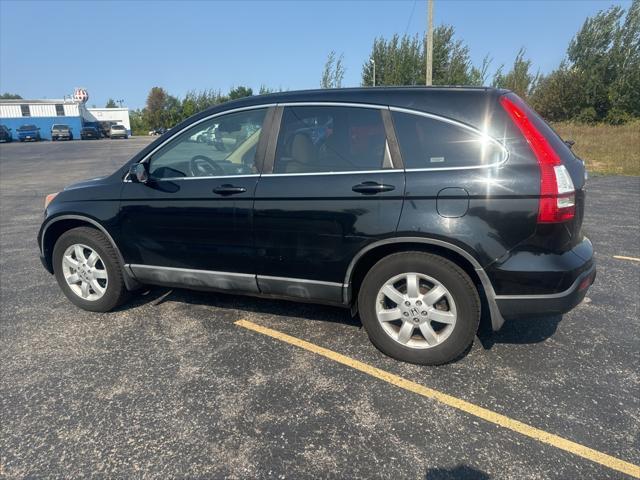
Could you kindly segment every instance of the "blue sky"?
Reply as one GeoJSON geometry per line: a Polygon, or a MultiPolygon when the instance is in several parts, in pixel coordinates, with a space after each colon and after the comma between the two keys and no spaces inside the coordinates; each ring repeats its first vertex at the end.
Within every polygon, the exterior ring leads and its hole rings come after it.
{"type": "MultiPolygon", "coordinates": [[[[133,108],[142,107],[150,87],[161,86],[174,95],[183,96],[187,91],[211,88],[225,92],[234,85],[248,85],[257,90],[261,84],[286,89],[318,88],[323,65],[329,50],[343,53],[347,69],[343,86],[359,86],[362,63],[367,59],[375,36],[424,32],[426,21],[426,0],[366,1],[181,1],[101,1],[40,2],[0,0],[0,91],[18,93],[27,98],[60,98],[78,86],[86,87],[90,95],[89,104],[103,105],[110,96],[133,108]]],[[[473,61],[479,64],[487,53],[492,57],[494,70],[502,63],[509,65],[520,47],[524,46],[535,67],[544,73],[554,68],[563,58],[569,41],[588,16],[615,4],[628,8],[630,1],[548,0],[544,1],[434,0],[434,24],[453,24],[458,38],[469,44],[473,61]]]]}

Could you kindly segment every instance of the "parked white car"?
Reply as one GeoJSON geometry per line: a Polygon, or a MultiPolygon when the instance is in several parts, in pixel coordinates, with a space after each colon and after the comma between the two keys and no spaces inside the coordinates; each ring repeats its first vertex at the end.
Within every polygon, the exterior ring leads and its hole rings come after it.
{"type": "Polygon", "coordinates": [[[111,139],[120,138],[124,138],[124,139],[128,138],[128,134],[126,128],[122,125],[117,124],[113,124],[110,128],[110,137],[111,139]]]}

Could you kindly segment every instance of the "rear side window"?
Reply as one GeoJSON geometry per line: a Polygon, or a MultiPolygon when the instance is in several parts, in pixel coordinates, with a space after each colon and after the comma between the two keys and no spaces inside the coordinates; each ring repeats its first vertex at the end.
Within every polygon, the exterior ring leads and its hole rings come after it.
{"type": "Polygon", "coordinates": [[[275,155],[274,173],[313,173],[376,170],[391,165],[384,126],[379,109],[332,106],[301,106],[299,107],[286,107],[284,111],[275,155]]]}
{"type": "Polygon", "coordinates": [[[414,169],[480,167],[498,163],[504,159],[504,149],[496,142],[468,128],[433,118],[419,115],[399,112],[393,112],[393,118],[396,132],[405,168],[414,169]]]}

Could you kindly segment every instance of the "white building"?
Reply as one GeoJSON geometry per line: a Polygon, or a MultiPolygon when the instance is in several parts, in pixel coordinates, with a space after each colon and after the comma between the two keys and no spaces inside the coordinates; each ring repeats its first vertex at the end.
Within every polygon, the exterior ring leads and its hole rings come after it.
{"type": "Polygon", "coordinates": [[[131,129],[129,117],[129,110],[127,107],[115,108],[84,108],[82,115],[85,120],[89,122],[110,122],[116,124],[124,125],[129,135],[131,135],[131,129]]]}
{"type": "Polygon", "coordinates": [[[108,128],[108,123],[124,125],[130,136],[131,132],[128,107],[116,108],[87,108],[85,103],[81,101],[68,99],[41,99],[37,100],[19,99],[0,99],[0,124],[4,125],[9,128],[13,136],[17,139],[17,130],[23,125],[34,125],[40,129],[41,138],[50,139],[50,131],[53,124],[66,124],[71,128],[75,138],[79,138],[82,126],[101,126],[108,128]]]}

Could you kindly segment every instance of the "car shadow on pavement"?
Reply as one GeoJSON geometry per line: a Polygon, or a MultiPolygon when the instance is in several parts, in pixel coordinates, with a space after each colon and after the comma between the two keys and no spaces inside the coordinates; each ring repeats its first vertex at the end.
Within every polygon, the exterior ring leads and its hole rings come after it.
{"type": "MultiPolygon", "coordinates": [[[[149,304],[153,306],[169,301],[230,310],[243,311],[257,314],[282,316],[337,323],[358,328],[362,327],[359,317],[352,317],[349,309],[339,307],[275,299],[271,299],[232,294],[157,287],[152,287],[134,294],[131,299],[116,310],[127,310],[149,304]]],[[[493,333],[489,321],[482,320],[477,336],[483,348],[488,351],[496,344],[530,344],[543,342],[555,333],[562,318],[561,314],[536,318],[520,318],[507,320],[499,331],[493,333]]]]}
{"type": "Polygon", "coordinates": [[[500,331],[493,332],[488,322],[482,322],[477,335],[483,347],[488,350],[492,348],[494,344],[530,344],[542,342],[549,338],[556,332],[558,325],[562,319],[562,315],[552,315],[548,316],[532,318],[517,318],[506,320],[500,331]]]}
{"type": "Polygon", "coordinates": [[[191,290],[156,287],[151,287],[138,293],[133,294],[132,298],[117,310],[126,310],[149,304],[158,305],[165,301],[169,301],[230,310],[229,309],[265,315],[272,315],[303,318],[310,320],[316,320],[343,324],[349,326],[360,328],[361,323],[358,317],[352,317],[349,309],[339,307],[275,299],[261,298],[256,297],[215,292],[204,292],[191,290]]]}
{"type": "Polygon", "coordinates": [[[468,465],[460,464],[451,468],[443,468],[437,467],[428,469],[425,476],[425,480],[489,480],[491,477],[484,472],[468,465]]]}

